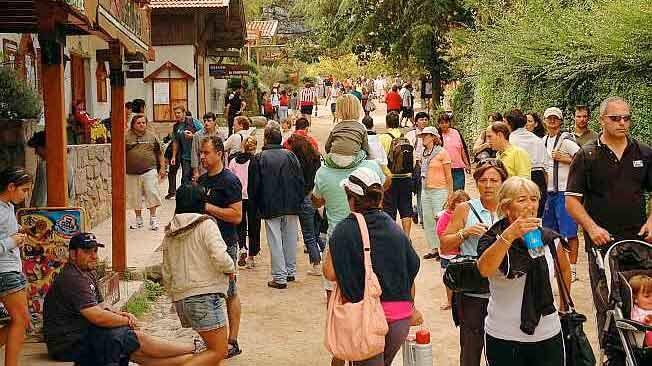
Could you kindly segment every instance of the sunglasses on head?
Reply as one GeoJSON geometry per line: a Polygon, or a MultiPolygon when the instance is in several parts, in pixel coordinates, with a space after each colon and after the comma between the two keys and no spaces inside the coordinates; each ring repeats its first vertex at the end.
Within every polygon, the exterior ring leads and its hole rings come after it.
{"type": "Polygon", "coordinates": [[[481,160],[477,163],[477,167],[481,167],[486,165],[490,165],[495,167],[497,166],[501,166],[502,164],[499,159],[495,158],[486,158],[481,160]]]}
{"type": "Polygon", "coordinates": [[[610,121],[615,122],[619,122],[622,120],[625,122],[631,122],[631,115],[608,115],[605,117],[609,118],[610,121]]]}

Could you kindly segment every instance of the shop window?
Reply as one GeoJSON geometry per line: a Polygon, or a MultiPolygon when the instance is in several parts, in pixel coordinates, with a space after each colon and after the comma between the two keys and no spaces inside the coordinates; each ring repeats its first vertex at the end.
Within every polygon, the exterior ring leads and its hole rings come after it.
{"type": "Polygon", "coordinates": [[[98,62],[96,71],[97,97],[97,102],[104,103],[108,101],[107,82],[107,73],[104,62],[98,62]]]}

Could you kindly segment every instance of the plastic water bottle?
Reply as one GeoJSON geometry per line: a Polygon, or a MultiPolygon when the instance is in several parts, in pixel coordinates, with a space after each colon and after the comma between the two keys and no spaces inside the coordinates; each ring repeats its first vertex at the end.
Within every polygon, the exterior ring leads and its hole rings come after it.
{"type": "Polygon", "coordinates": [[[542,238],[542,233],[540,229],[536,229],[527,233],[523,237],[524,241],[529,253],[532,258],[537,258],[544,255],[544,244],[542,238]]]}
{"type": "Polygon", "coordinates": [[[416,366],[431,366],[433,362],[432,346],[430,342],[430,334],[428,330],[422,329],[417,332],[414,346],[415,362],[416,366]]]}
{"type": "Polygon", "coordinates": [[[403,346],[403,366],[433,366],[433,361],[432,346],[430,342],[430,334],[428,330],[422,329],[417,331],[415,335],[409,334],[403,346]]]}

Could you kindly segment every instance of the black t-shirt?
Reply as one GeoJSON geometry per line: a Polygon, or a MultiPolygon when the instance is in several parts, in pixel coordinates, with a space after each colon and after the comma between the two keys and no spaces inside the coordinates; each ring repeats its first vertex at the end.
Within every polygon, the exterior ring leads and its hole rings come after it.
{"type": "Polygon", "coordinates": [[[67,263],[55,278],[45,298],[44,305],[44,334],[49,354],[55,354],[69,351],[78,344],[85,334],[91,324],[88,320],[81,315],[81,310],[95,306],[103,302],[97,283],[95,272],[82,272],[75,265],[67,263]]]}
{"type": "MultiPolygon", "coordinates": [[[[372,267],[379,281],[382,290],[381,301],[412,301],[411,288],[420,267],[419,257],[414,250],[409,239],[392,219],[380,209],[376,209],[364,213],[370,240],[372,267]]],[[[335,227],[332,235],[329,239],[329,250],[331,254],[338,284],[342,291],[344,297],[351,302],[357,302],[362,299],[364,292],[364,260],[362,239],[356,218],[351,214],[335,227]]]]}
{"type": "MultiPolygon", "coordinates": [[[[205,187],[209,203],[222,208],[226,208],[232,204],[237,202],[242,201],[242,186],[237,176],[225,167],[221,172],[214,176],[210,176],[206,173],[198,178],[198,184],[205,187]]],[[[228,246],[237,245],[237,235],[236,224],[229,223],[215,218],[223,238],[228,246]]]]}
{"type": "Polygon", "coordinates": [[[652,192],[652,148],[633,139],[629,139],[628,144],[620,160],[616,157],[615,153],[599,139],[584,145],[575,156],[571,164],[567,184],[566,195],[581,198],[588,213],[596,223],[607,230],[617,239],[635,239],[639,230],[646,220],[645,211],[645,191],[652,192]]]}

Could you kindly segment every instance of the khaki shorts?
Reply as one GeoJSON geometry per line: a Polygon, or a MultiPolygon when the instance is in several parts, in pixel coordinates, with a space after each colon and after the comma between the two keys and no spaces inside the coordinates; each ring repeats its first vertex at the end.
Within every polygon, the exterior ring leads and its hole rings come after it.
{"type": "Polygon", "coordinates": [[[158,184],[159,179],[156,169],[152,169],[147,172],[140,175],[126,174],[127,206],[128,209],[134,209],[138,210],[143,208],[143,197],[144,199],[146,208],[158,207],[162,204],[158,184]]]}

